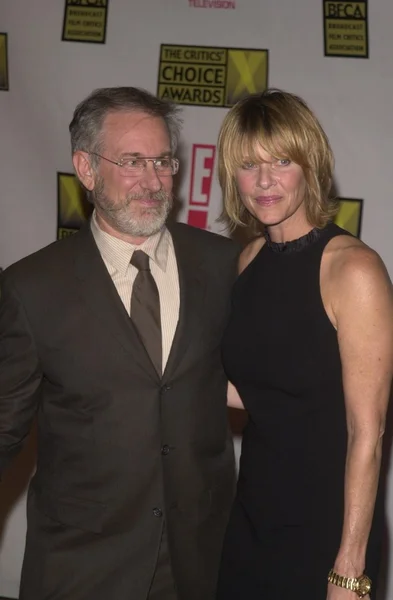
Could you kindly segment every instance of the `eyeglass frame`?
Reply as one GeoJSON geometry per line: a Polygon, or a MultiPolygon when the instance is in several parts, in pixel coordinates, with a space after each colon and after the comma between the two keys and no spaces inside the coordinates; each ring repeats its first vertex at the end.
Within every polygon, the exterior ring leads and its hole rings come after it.
{"type": "MultiPolygon", "coordinates": [[[[175,175],[178,171],[179,167],[179,159],[170,156],[154,157],[149,157],[135,156],[129,158],[134,158],[138,160],[145,160],[145,165],[142,172],[146,172],[147,162],[152,162],[156,174],[163,176],[168,176],[170,175],[164,175],[158,171],[157,171],[155,163],[157,161],[166,158],[171,161],[171,175],[175,175]],[[172,168],[176,168],[175,172],[172,172],[172,168]]],[[[115,161],[101,155],[95,152],[88,151],[88,154],[96,156],[118,166],[123,169],[124,165],[123,161],[127,159],[122,159],[119,161],[115,161]]]]}

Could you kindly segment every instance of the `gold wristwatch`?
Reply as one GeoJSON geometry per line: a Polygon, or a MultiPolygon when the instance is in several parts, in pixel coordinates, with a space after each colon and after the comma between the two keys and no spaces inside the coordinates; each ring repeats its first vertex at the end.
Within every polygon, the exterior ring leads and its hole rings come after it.
{"type": "Polygon", "coordinates": [[[328,581],[336,586],[341,587],[354,592],[357,594],[358,598],[362,598],[368,594],[371,590],[372,581],[367,575],[363,574],[361,576],[353,578],[342,576],[338,574],[332,569],[331,569],[328,575],[328,581]]]}

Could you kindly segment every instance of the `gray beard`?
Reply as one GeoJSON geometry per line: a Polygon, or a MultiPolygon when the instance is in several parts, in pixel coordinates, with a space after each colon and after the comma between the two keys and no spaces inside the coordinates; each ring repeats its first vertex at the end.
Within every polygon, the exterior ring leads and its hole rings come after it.
{"type": "Polygon", "coordinates": [[[173,205],[173,195],[161,190],[156,192],[137,194],[130,194],[122,201],[120,205],[114,205],[112,201],[106,196],[104,189],[104,181],[100,178],[97,182],[92,199],[94,204],[109,223],[119,232],[134,237],[148,237],[160,231],[164,225],[168,217],[173,205]],[[155,207],[142,207],[139,202],[142,199],[146,199],[155,200],[160,202],[159,206],[155,207]]]}

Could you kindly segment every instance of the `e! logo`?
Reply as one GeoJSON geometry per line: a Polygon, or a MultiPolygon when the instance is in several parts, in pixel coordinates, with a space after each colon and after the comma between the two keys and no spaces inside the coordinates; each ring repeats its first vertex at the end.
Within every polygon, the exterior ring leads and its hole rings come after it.
{"type": "Polygon", "coordinates": [[[197,227],[205,229],[207,225],[208,209],[210,202],[210,198],[213,175],[216,149],[214,145],[193,144],[192,165],[189,202],[190,208],[188,215],[188,224],[197,227]]]}

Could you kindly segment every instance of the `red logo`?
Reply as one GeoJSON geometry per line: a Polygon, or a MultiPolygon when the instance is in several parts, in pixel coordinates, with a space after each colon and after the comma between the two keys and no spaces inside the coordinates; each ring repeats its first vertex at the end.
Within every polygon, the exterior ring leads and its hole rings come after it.
{"type": "Polygon", "coordinates": [[[228,9],[236,9],[236,0],[189,0],[189,7],[197,8],[228,9]]]}
{"type": "Polygon", "coordinates": [[[204,229],[207,227],[208,209],[210,202],[210,198],[216,149],[214,145],[210,145],[194,144],[192,154],[192,166],[190,187],[189,202],[190,207],[188,215],[188,224],[204,229]]]}

